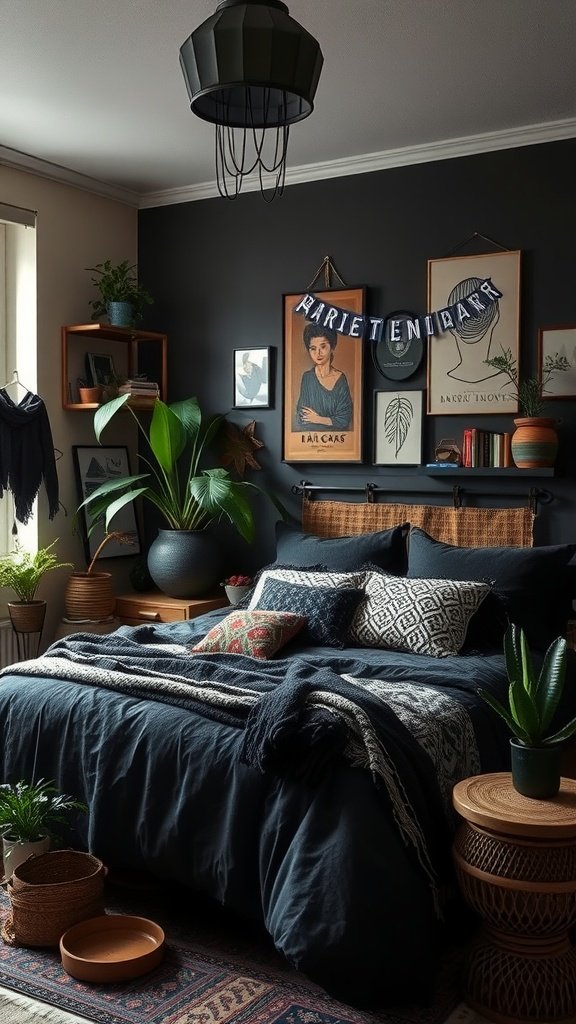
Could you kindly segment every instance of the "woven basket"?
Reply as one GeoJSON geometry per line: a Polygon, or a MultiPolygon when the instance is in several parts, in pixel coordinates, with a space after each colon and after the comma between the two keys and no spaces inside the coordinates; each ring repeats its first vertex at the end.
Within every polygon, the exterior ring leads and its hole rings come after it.
{"type": "Polygon", "coordinates": [[[69,927],[85,919],[102,914],[104,910],[103,891],[106,869],[100,860],[89,854],[72,850],[59,850],[30,858],[16,868],[7,889],[12,909],[2,929],[2,937],[9,945],[34,946],[57,946],[62,935],[69,927]]]}

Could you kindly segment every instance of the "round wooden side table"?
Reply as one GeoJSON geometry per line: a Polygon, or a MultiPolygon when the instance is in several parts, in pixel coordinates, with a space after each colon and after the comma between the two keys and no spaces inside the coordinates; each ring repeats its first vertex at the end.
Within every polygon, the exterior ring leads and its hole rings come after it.
{"type": "Polygon", "coordinates": [[[576,921],[576,780],[563,778],[558,796],[548,800],[537,800],[524,797],[513,788],[510,772],[475,776],[458,782],[453,791],[453,805],[464,820],[456,833],[453,851],[458,881],[465,899],[482,918],[483,926],[469,953],[464,982],[464,997],[469,1005],[488,1019],[499,1022],[576,1022],[576,953],[569,940],[569,929],[576,921]]]}

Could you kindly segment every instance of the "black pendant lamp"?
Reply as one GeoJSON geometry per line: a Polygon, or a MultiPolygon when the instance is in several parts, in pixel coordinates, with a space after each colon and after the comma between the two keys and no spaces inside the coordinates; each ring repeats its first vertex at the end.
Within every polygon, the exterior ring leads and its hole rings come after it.
{"type": "Polygon", "coordinates": [[[222,196],[233,199],[238,195],[245,177],[257,170],[262,194],[269,202],[284,189],[289,126],[311,114],[324,57],[317,41],[289,15],[287,6],[280,0],[221,0],[215,12],[193,32],[180,49],[180,61],[193,113],[216,125],[216,171],[219,191],[222,196]]]}

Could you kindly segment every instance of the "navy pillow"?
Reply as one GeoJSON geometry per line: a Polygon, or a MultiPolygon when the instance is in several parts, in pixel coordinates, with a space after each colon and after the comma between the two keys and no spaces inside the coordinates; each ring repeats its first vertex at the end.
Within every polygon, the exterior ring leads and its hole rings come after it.
{"type": "Polygon", "coordinates": [[[339,648],[344,646],[344,638],[360,602],[364,597],[364,592],[359,589],[346,587],[342,588],[308,586],[289,583],[282,580],[268,579],[265,584],[257,604],[253,607],[260,610],[295,611],[306,618],[307,622],[299,634],[299,639],[311,644],[339,648]]]}
{"type": "Polygon", "coordinates": [[[295,566],[302,567],[317,563],[332,571],[347,571],[357,569],[365,563],[370,563],[394,575],[405,575],[407,562],[406,541],[409,524],[400,525],[387,530],[350,536],[331,538],[322,538],[304,533],[296,527],[279,520],[276,524],[276,561],[281,562],[288,562],[295,566]]]}
{"type": "Polygon", "coordinates": [[[492,586],[492,592],[472,619],[468,634],[468,645],[486,648],[500,647],[508,620],[524,628],[529,645],[538,650],[545,650],[555,638],[566,633],[567,623],[572,614],[571,574],[567,564],[576,553],[576,544],[539,546],[534,548],[514,547],[462,548],[436,541],[418,527],[410,531],[408,562],[408,576],[412,578],[435,578],[490,582],[492,586]]]}

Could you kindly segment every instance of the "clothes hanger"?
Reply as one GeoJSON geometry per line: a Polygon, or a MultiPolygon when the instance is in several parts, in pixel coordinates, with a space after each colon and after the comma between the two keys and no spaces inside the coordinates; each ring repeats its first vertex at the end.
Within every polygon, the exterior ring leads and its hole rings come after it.
{"type": "Polygon", "coordinates": [[[15,384],[21,387],[26,391],[31,391],[20,380],[19,375],[17,370],[13,371],[12,379],[3,384],[2,387],[4,389],[11,385],[15,384]]]}

